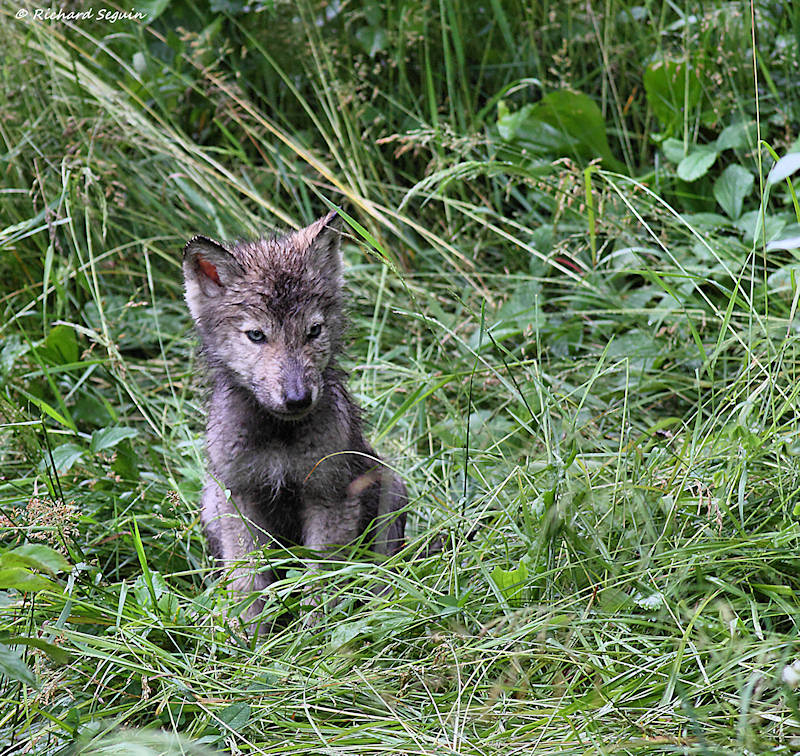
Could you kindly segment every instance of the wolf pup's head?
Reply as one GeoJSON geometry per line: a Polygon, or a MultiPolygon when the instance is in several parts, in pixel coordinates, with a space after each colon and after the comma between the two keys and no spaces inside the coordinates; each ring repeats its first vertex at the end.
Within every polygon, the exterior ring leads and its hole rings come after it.
{"type": "Polygon", "coordinates": [[[264,408],[277,418],[295,422],[311,412],[324,390],[323,372],[340,347],[344,325],[342,309],[342,266],[338,215],[332,212],[309,226],[280,238],[225,245],[201,236],[194,237],[185,247],[183,262],[186,300],[202,341],[205,356],[212,370],[225,370],[235,383],[249,391],[264,408]]]}

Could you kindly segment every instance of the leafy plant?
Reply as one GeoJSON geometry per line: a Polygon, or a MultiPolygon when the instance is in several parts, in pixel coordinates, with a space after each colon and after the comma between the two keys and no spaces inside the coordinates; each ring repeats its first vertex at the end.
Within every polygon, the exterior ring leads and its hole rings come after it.
{"type": "MultiPolygon", "coordinates": [[[[13,604],[13,594],[32,594],[46,590],[58,590],[58,585],[40,572],[52,576],[70,569],[70,565],[63,555],[49,547],[39,544],[27,544],[15,548],[0,551],[0,612],[13,604]]],[[[32,687],[38,687],[36,677],[24,660],[17,647],[37,648],[59,663],[66,663],[69,654],[54,644],[37,637],[1,634],[0,633],[0,673],[10,680],[17,681],[32,687]]]]}

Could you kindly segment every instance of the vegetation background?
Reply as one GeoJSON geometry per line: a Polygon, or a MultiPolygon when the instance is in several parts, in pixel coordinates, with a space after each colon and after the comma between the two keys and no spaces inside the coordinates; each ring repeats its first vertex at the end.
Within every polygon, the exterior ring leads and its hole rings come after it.
{"type": "MultiPolygon", "coordinates": [[[[800,4],[781,2],[351,0],[140,0],[131,17],[36,18],[37,6],[2,0],[0,307],[0,753],[487,754],[789,753],[800,749],[798,633],[800,444],[798,425],[800,214],[796,193],[800,110],[800,4]],[[306,573],[299,552],[267,600],[267,617],[284,616],[284,628],[254,642],[221,617],[229,601],[207,558],[195,507],[202,478],[202,386],[181,289],[180,249],[195,232],[226,239],[305,225],[332,205],[343,207],[353,228],[347,250],[352,326],[348,357],[352,389],[366,408],[373,438],[406,479],[411,493],[408,547],[388,564],[339,560],[323,575],[306,573]],[[308,591],[324,596],[325,617],[313,627],[304,621],[308,591]],[[376,578],[391,588],[378,598],[369,591],[376,578]],[[446,547],[430,556],[426,544],[438,536],[446,547]]],[[[60,10],[86,14],[90,3],[68,2],[60,10]]]]}

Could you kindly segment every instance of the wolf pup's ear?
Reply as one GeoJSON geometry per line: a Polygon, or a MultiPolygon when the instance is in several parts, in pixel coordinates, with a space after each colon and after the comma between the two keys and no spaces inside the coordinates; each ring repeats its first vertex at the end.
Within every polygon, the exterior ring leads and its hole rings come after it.
{"type": "Polygon", "coordinates": [[[336,211],[332,211],[325,216],[319,219],[307,227],[298,231],[296,237],[300,246],[306,249],[306,255],[312,262],[313,266],[325,280],[341,286],[343,282],[342,277],[341,230],[342,222],[340,217],[336,211]]]}
{"type": "Polygon", "coordinates": [[[199,323],[200,317],[204,310],[204,303],[210,298],[219,296],[230,282],[244,274],[243,268],[233,256],[219,244],[205,237],[196,236],[185,246],[183,258],[183,268],[185,288],[185,298],[194,320],[199,323]]]}
{"type": "Polygon", "coordinates": [[[216,296],[234,279],[241,276],[244,272],[241,266],[235,258],[217,242],[202,236],[196,236],[188,242],[184,249],[183,262],[184,277],[187,289],[187,296],[190,292],[190,287],[205,296],[216,296]]]}

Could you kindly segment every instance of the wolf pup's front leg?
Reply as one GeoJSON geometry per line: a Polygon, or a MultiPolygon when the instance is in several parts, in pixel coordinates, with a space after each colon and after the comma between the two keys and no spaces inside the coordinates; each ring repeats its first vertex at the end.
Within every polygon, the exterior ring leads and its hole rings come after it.
{"type": "MultiPolygon", "coordinates": [[[[225,571],[225,577],[230,578],[229,587],[241,598],[266,588],[273,580],[272,572],[257,569],[258,565],[254,563],[252,554],[264,540],[266,533],[266,524],[260,514],[260,508],[242,496],[226,495],[215,480],[209,477],[203,490],[201,502],[201,517],[207,538],[209,550],[225,571]]],[[[253,620],[263,609],[263,599],[255,599],[240,615],[242,621],[246,624],[253,620]]]]}
{"type": "MultiPolygon", "coordinates": [[[[359,408],[350,398],[336,360],[341,351],[345,325],[340,232],[334,212],[305,228],[282,237],[228,245],[197,236],[186,245],[183,263],[186,298],[202,343],[202,352],[214,385],[208,411],[207,442],[209,480],[203,495],[203,520],[211,549],[224,564],[230,565],[264,544],[303,545],[323,553],[363,537],[380,552],[393,555],[402,546],[406,498],[404,483],[389,473],[363,436],[359,408]]],[[[271,574],[245,569],[235,574],[234,589],[241,592],[266,588],[271,574]]],[[[261,608],[255,603],[251,617],[261,608]]]]}

